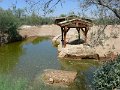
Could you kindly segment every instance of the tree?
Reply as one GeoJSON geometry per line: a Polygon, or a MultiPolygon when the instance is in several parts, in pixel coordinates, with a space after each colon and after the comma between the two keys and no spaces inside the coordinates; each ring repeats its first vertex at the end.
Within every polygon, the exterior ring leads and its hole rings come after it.
{"type": "MultiPolygon", "coordinates": [[[[85,8],[87,8],[94,5],[95,6],[99,9],[101,8],[108,9],[105,11],[109,10],[112,11],[115,15],[116,17],[120,19],[120,0],[83,0],[85,1],[81,3],[81,6],[85,8]]],[[[80,0],[79,0],[80,2],[82,1],[80,0]]]]}
{"type": "Polygon", "coordinates": [[[19,19],[15,17],[13,13],[12,14],[11,10],[6,10],[0,9],[0,45],[6,43],[17,41],[22,39],[22,37],[18,34],[17,30],[19,25],[19,19]]]}
{"type": "Polygon", "coordinates": [[[66,15],[65,14],[61,14],[60,17],[66,17],[66,15]]]}
{"type": "MultiPolygon", "coordinates": [[[[120,0],[78,0],[81,5],[81,7],[87,8],[93,6],[93,5],[97,7],[98,9],[98,11],[101,7],[107,9],[106,11],[109,10],[114,13],[116,17],[120,19],[120,0]]],[[[64,0],[38,0],[36,2],[32,3],[32,7],[36,5],[37,4],[43,4],[44,1],[45,5],[44,3],[44,9],[48,9],[46,10],[48,11],[54,7],[58,4],[59,4],[60,2],[61,6],[64,0]]],[[[31,2],[31,0],[26,0],[26,2],[31,2]]],[[[65,0],[66,2],[70,2],[66,0],[65,0]]]]}

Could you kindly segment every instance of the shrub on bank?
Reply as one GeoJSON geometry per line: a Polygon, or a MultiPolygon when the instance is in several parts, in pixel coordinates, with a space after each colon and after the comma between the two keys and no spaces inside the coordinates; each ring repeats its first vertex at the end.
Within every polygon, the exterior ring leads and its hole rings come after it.
{"type": "Polygon", "coordinates": [[[10,10],[4,10],[0,9],[0,45],[2,43],[6,43],[14,41],[21,39],[23,38],[18,34],[17,30],[20,23],[19,22],[19,21],[13,14],[10,10]]]}
{"type": "Polygon", "coordinates": [[[99,90],[113,90],[115,88],[120,86],[120,55],[115,61],[111,61],[111,62],[105,64],[98,69],[94,74],[94,79],[93,83],[96,89],[99,90]]]}

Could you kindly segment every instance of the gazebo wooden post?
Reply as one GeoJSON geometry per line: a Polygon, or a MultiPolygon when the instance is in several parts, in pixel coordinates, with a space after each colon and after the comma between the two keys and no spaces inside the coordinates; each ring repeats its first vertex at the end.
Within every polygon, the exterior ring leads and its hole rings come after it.
{"type": "Polygon", "coordinates": [[[63,45],[64,43],[64,49],[66,46],[66,35],[67,33],[64,29],[64,41],[63,45]]]}
{"type": "Polygon", "coordinates": [[[64,49],[66,46],[66,35],[70,28],[69,28],[65,26],[64,29],[64,49]]]}
{"type": "Polygon", "coordinates": [[[80,44],[80,28],[76,28],[78,32],[78,36],[79,42],[80,44]]]}
{"type": "Polygon", "coordinates": [[[87,35],[89,28],[87,27],[85,27],[85,33],[84,31],[85,39],[85,44],[87,41],[87,35]]]}
{"type": "Polygon", "coordinates": [[[88,27],[84,27],[84,29],[82,28],[81,29],[84,35],[85,38],[85,44],[87,42],[87,33],[88,33],[88,29],[89,29],[88,27]],[[85,29],[85,30],[84,30],[85,29]]]}
{"type": "Polygon", "coordinates": [[[61,33],[62,37],[61,42],[62,42],[62,46],[63,48],[64,40],[63,41],[64,37],[63,35],[64,33],[64,28],[62,26],[61,29],[61,33]]]}

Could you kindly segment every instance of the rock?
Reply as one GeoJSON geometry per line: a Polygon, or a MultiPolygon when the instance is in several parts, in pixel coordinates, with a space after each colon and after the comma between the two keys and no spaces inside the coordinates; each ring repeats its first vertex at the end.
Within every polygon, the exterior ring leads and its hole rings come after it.
{"type": "Polygon", "coordinates": [[[56,70],[52,69],[47,69],[43,71],[45,72],[42,74],[42,75],[44,83],[51,85],[64,86],[68,86],[74,83],[75,77],[76,79],[77,72],[71,71],[56,70]]]}
{"type": "Polygon", "coordinates": [[[49,83],[51,84],[55,83],[54,82],[53,78],[49,78],[49,83]]]}
{"type": "Polygon", "coordinates": [[[58,47],[59,55],[60,58],[71,58],[74,59],[72,58],[81,59],[99,59],[99,55],[95,52],[95,49],[86,44],[74,45],[69,45],[67,44],[65,48],[61,48],[63,47],[59,45],[58,47]]]}

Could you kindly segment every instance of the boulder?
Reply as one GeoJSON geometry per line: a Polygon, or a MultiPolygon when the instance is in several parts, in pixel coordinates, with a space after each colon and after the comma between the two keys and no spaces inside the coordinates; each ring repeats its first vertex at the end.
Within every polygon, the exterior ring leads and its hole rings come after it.
{"type": "Polygon", "coordinates": [[[72,58],[77,59],[99,59],[99,55],[95,52],[95,49],[86,44],[74,45],[67,44],[65,48],[62,48],[61,44],[60,46],[59,44],[58,49],[59,55],[57,55],[61,58],[71,58],[74,59],[72,58]]]}
{"type": "Polygon", "coordinates": [[[43,80],[45,84],[53,85],[62,86],[68,86],[74,83],[75,77],[76,79],[77,72],[71,71],[56,70],[53,69],[48,69],[44,70],[44,73],[42,74],[43,80]]]}

